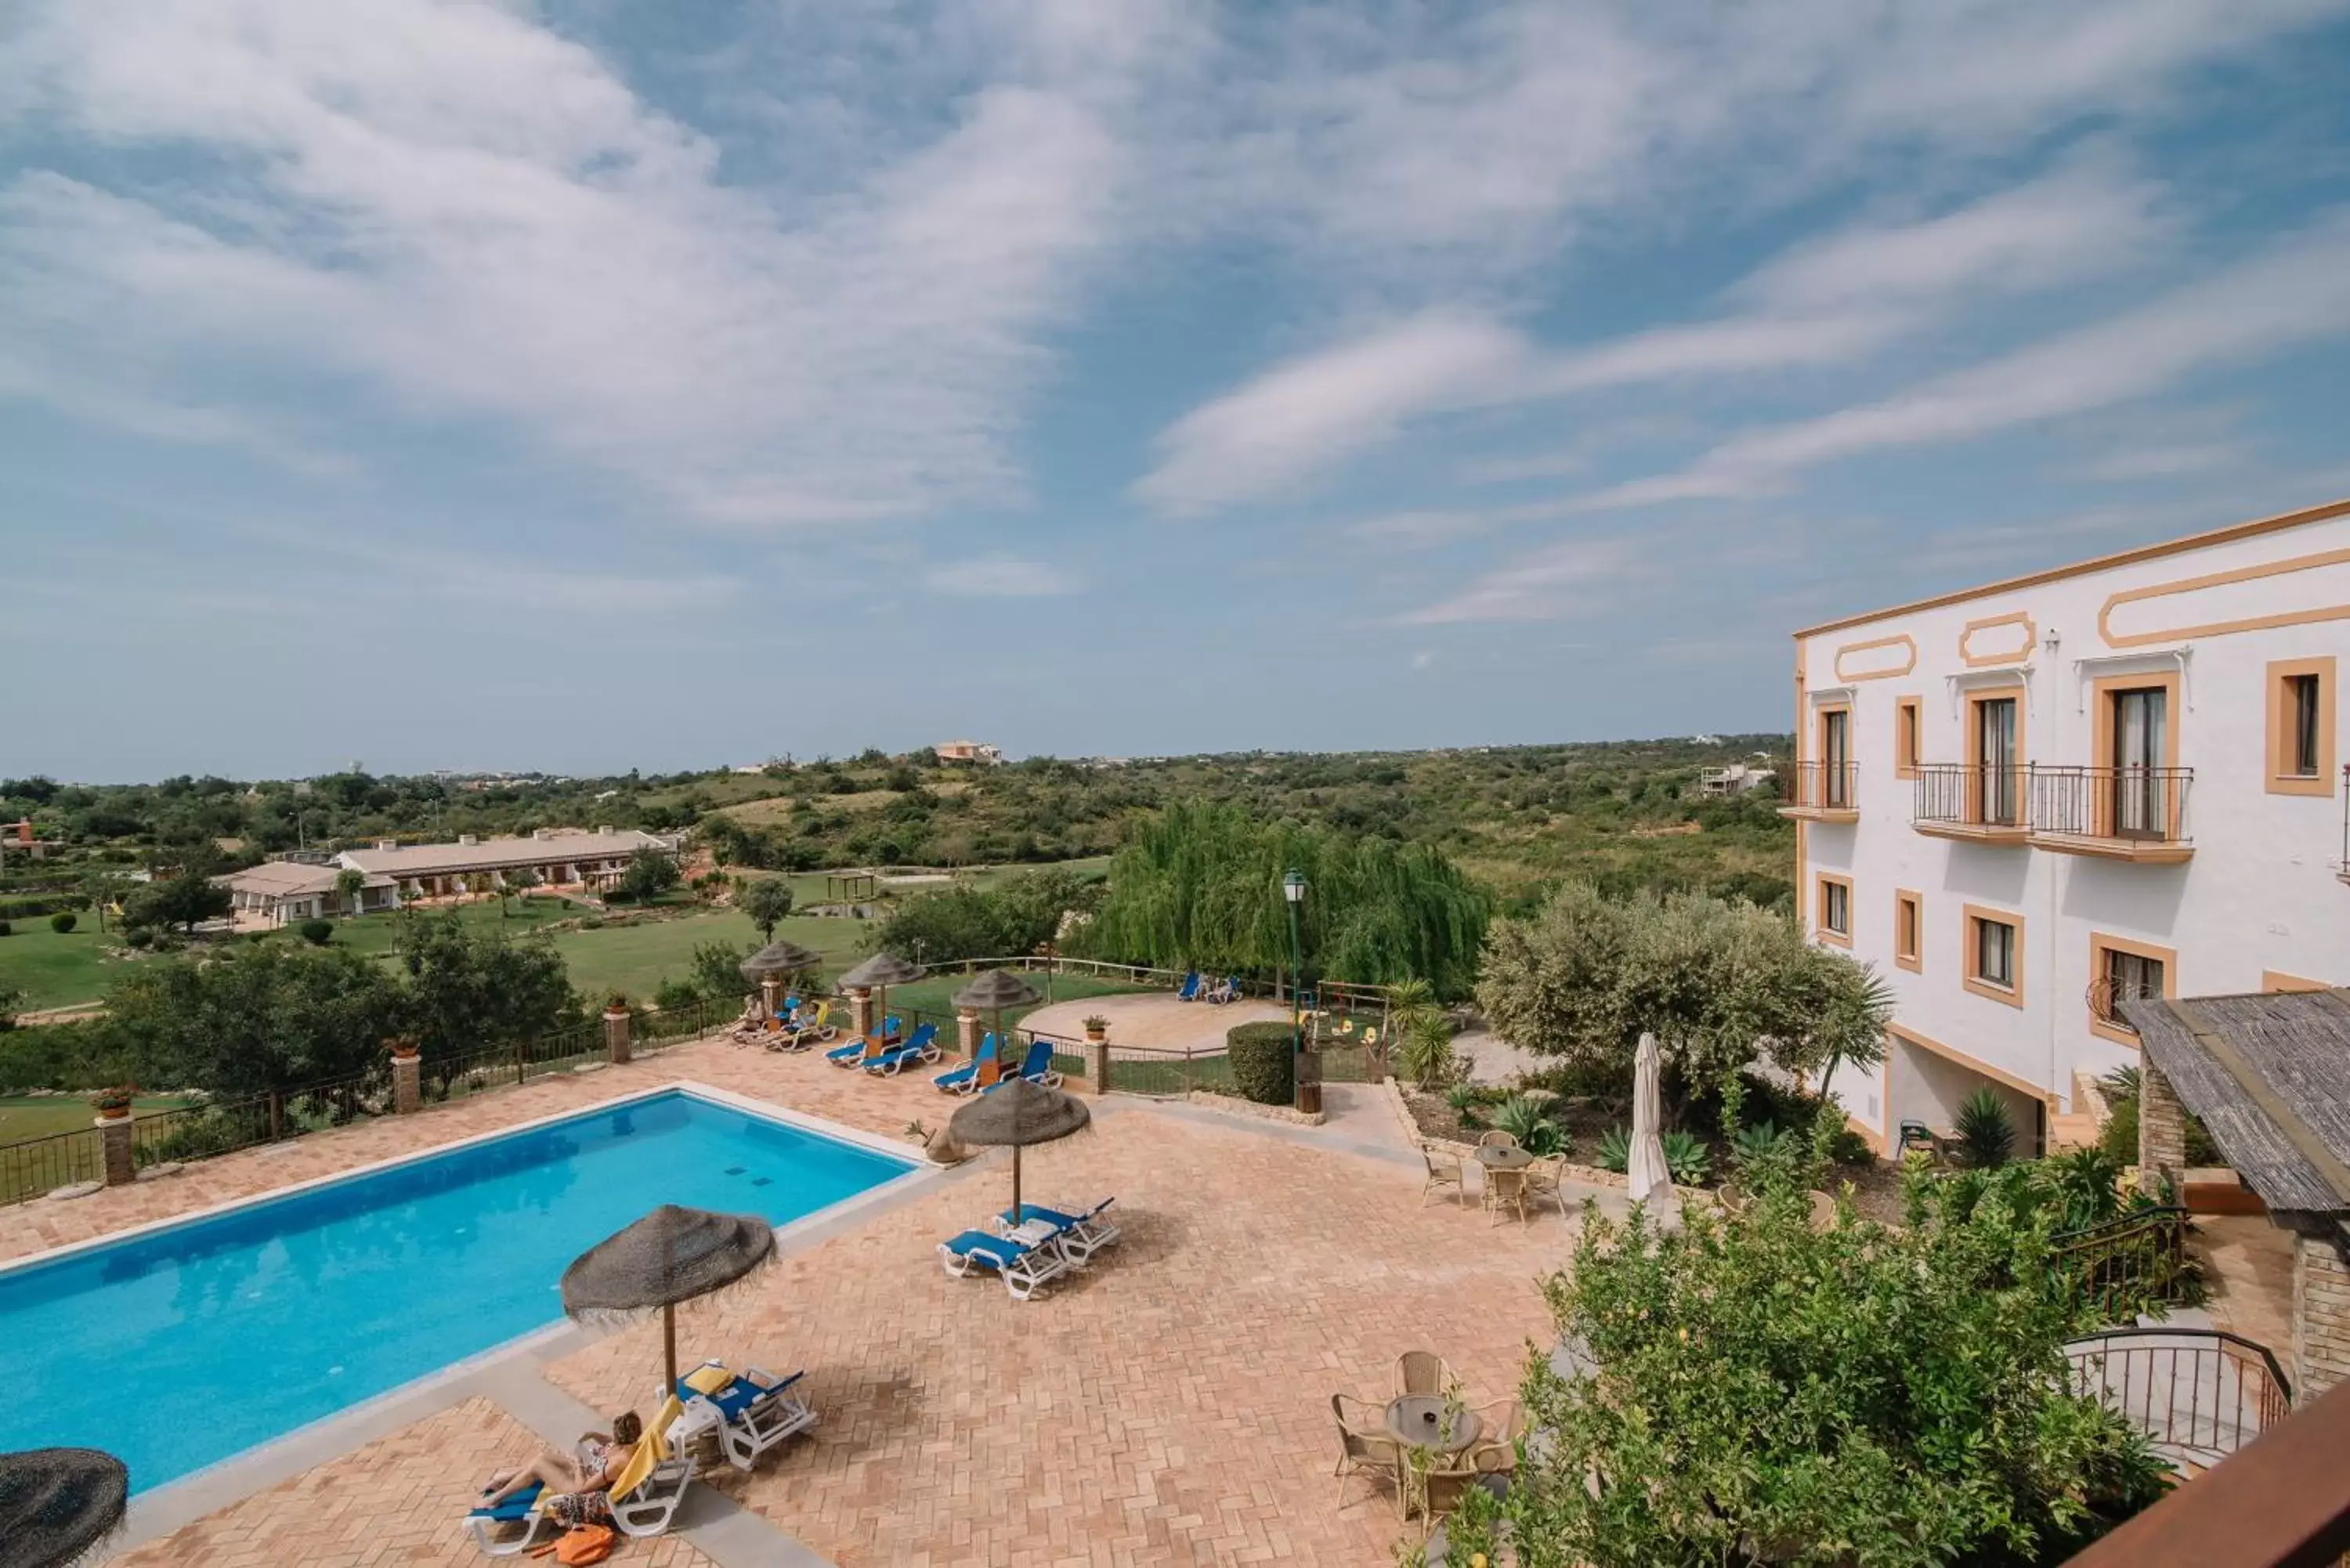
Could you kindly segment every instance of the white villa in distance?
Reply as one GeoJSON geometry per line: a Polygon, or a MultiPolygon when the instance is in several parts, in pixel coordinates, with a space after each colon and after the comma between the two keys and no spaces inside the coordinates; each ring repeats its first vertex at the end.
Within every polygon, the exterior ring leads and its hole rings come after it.
{"type": "Polygon", "coordinates": [[[485,875],[493,887],[504,887],[510,875],[527,870],[544,886],[598,888],[617,882],[639,847],[674,853],[674,841],[655,835],[606,826],[594,830],[539,829],[527,837],[462,837],[453,844],[401,846],[395,840],[380,840],[371,848],[344,851],[320,866],[276,860],[215,878],[231,890],[236,911],[248,919],[278,925],[318,917],[392,909],[407,899],[450,896],[468,891],[473,877],[485,875]],[[346,909],[337,883],[346,871],[358,871],[365,879],[357,909],[346,909]]]}
{"type": "Polygon", "coordinates": [[[1964,1098],[1986,1085],[2009,1103],[2022,1154],[2046,1143],[2054,1117],[2081,1111],[2082,1082],[2138,1060],[2137,1036],[2114,1008],[2119,1000],[2329,988],[2350,981],[2350,913],[2338,671],[2350,659],[2350,502],[2339,502],[1807,628],[1795,634],[1796,753],[1781,811],[1797,821],[1797,898],[1811,936],[1872,962],[1897,996],[1883,1067],[1838,1070],[1834,1085],[1856,1129],[1888,1151],[1907,1121],[1948,1132],[1964,1098]]]}

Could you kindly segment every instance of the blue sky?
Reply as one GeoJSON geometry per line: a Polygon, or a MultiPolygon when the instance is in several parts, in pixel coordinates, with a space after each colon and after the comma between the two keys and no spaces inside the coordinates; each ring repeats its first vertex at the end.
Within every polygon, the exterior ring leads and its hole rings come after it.
{"type": "Polygon", "coordinates": [[[348,0],[32,0],[0,17],[0,771],[96,779],[441,767],[665,768],[975,737],[1060,754],[1501,742],[1783,726],[1790,629],[1826,616],[2350,493],[2350,0],[1784,0],[1772,6],[1542,3],[1224,6],[1165,0],[653,5],[348,0]]]}

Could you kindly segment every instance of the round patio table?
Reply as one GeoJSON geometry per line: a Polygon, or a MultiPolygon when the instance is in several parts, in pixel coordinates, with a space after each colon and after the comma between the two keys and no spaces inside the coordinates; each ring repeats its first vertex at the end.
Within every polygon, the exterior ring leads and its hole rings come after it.
{"type": "Polygon", "coordinates": [[[1475,1151],[1475,1158],[1485,1169],[1507,1171],[1522,1169],[1531,1165],[1536,1158],[1521,1146],[1495,1147],[1481,1146],[1475,1151]]]}
{"type": "Polygon", "coordinates": [[[1390,1434],[1408,1445],[1444,1455],[1458,1454],[1473,1445],[1482,1435],[1482,1421],[1473,1410],[1459,1409],[1453,1413],[1449,1431],[1445,1422],[1446,1399],[1440,1396],[1409,1395],[1395,1398],[1386,1408],[1386,1425],[1390,1434]]]}

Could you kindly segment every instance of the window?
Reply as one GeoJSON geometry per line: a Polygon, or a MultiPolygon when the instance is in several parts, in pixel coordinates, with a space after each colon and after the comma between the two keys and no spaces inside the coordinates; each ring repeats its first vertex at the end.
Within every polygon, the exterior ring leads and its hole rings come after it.
{"type": "Polygon", "coordinates": [[[1894,955],[1896,966],[1914,972],[1922,972],[1922,898],[1918,893],[1909,890],[1897,890],[1895,896],[1894,955]]]}
{"type": "Polygon", "coordinates": [[[2120,1012],[2123,1002],[2176,995],[2177,955],[2171,949],[2093,932],[2090,968],[2092,980],[2088,997],[2091,1032],[2099,1037],[2135,1046],[2138,1035],[2120,1012]]]}
{"type": "Polygon", "coordinates": [[[1970,703],[1975,731],[1970,742],[1974,765],[1974,820],[1984,825],[2014,826],[2019,822],[2020,776],[2018,702],[2012,695],[1976,699],[1970,703]]]}
{"type": "Polygon", "coordinates": [[[1896,774],[1898,778],[1910,779],[1917,777],[1922,760],[1921,730],[1921,700],[1916,697],[1906,697],[1896,700],[1896,774]]]}
{"type": "Polygon", "coordinates": [[[1817,935],[1822,940],[1839,946],[1851,946],[1851,913],[1852,884],[1848,877],[1823,872],[1819,877],[1815,923],[1817,935]]]}
{"type": "Polygon", "coordinates": [[[1966,907],[1965,989],[2010,1006],[2023,1006],[2023,917],[2010,912],[1970,905],[1966,907]]]}
{"type": "Polygon", "coordinates": [[[1819,803],[1826,808],[1849,809],[1853,805],[1853,792],[1850,777],[1850,711],[1846,708],[1824,709],[1819,716],[1823,785],[1819,803]]]}
{"type": "Polygon", "coordinates": [[[2270,691],[2268,722],[2268,791],[2274,794],[2331,795],[2336,766],[2334,721],[2334,660],[2333,657],[2270,662],[2268,669],[2270,691]]]}
{"type": "Polygon", "coordinates": [[[2168,694],[2166,687],[2118,689],[2110,694],[2110,764],[2112,768],[2111,836],[2128,838],[2160,838],[2168,836],[2168,808],[2165,770],[2168,754],[2168,694]]]}

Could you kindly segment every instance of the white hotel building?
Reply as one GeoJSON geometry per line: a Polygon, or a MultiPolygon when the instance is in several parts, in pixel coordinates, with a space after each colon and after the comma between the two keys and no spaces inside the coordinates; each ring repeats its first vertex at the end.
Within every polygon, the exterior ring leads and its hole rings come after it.
{"type": "Polygon", "coordinates": [[[1872,963],[1897,994],[1885,1063],[1871,1072],[1841,1068],[1833,1085],[1858,1129],[1889,1149],[1907,1121],[1948,1132],[1962,1099],[1987,1085],[2008,1102],[2024,1153],[2045,1138],[2051,1119],[2076,1106],[2076,1082],[2137,1060],[2135,1036],[2112,1006],[2133,994],[2212,995],[2350,983],[2350,913],[2338,673],[2350,663],[2350,502],[2342,502],[1812,628],[1795,634],[1796,756],[1781,811],[1798,821],[1798,902],[1812,937],[1872,963]]]}

